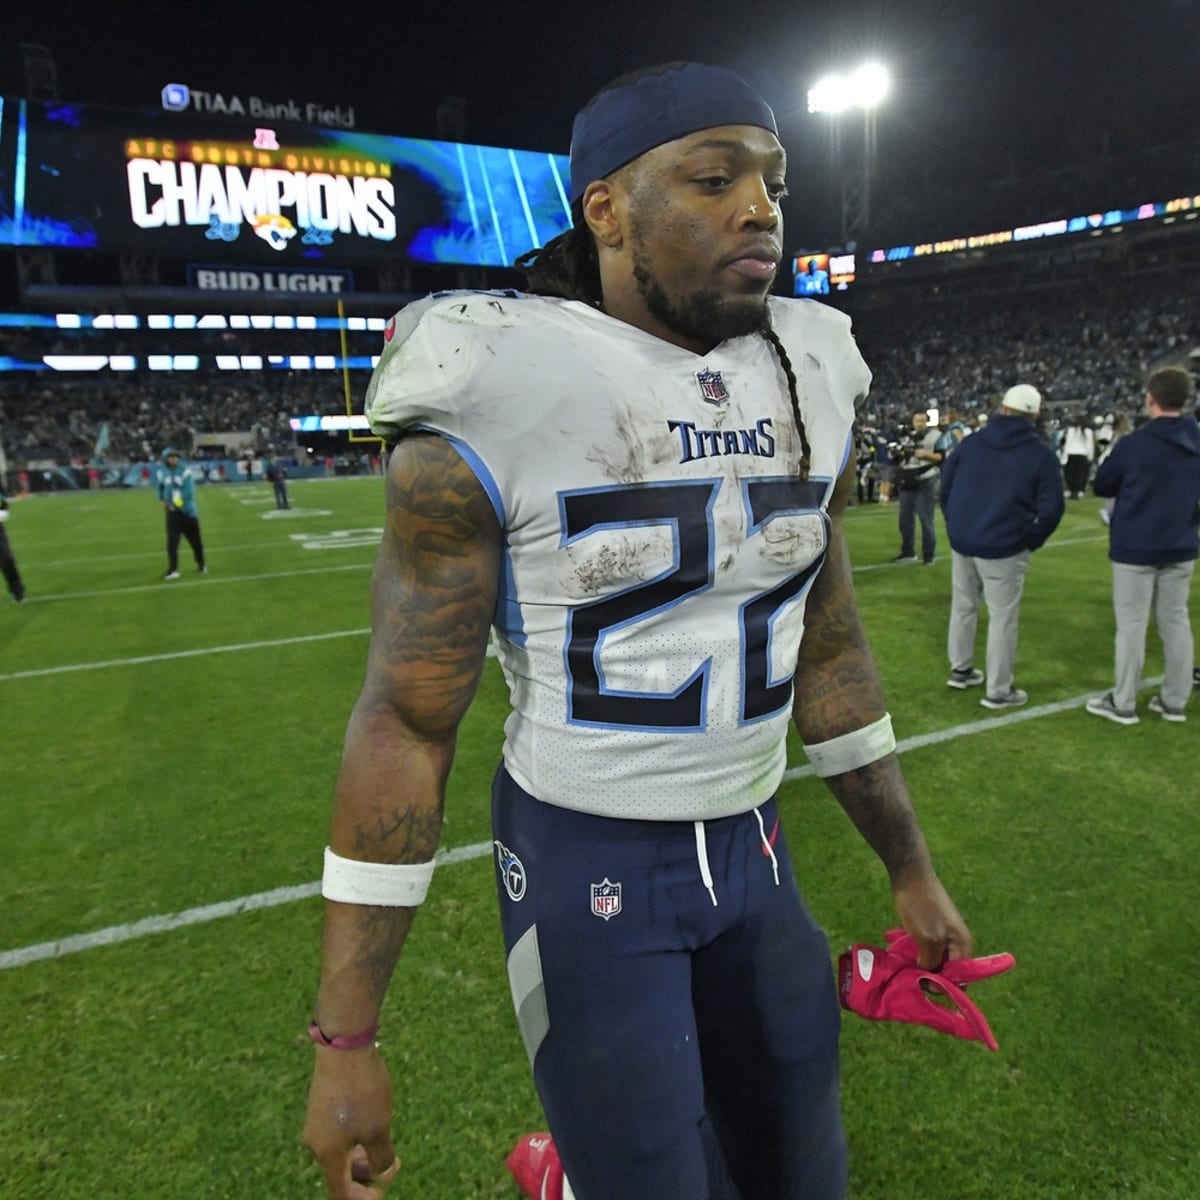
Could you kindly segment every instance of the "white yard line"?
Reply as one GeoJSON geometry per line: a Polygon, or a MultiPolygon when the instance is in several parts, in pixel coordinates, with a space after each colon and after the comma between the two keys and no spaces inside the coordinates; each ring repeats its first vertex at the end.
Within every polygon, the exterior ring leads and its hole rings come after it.
{"type": "MultiPolygon", "coordinates": [[[[288,571],[235,575],[215,575],[211,573],[191,579],[176,581],[164,581],[160,579],[142,585],[86,591],[45,594],[28,593],[25,603],[42,603],[54,601],[64,601],[123,595],[151,591],[174,592],[196,587],[210,587],[221,584],[253,582],[270,579],[279,579],[351,571],[370,571],[374,565],[373,561],[288,571]]],[[[183,567],[184,571],[191,571],[191,567],[183,567]]]]}
{"type": "MultiPolygon", "coordinates": [[[[68,567],[73,569],[84,563],[107,563],[150,558],[164,561],[165,553],[162,547],[149,550],[130,551],[89,557],[80,557],[63,560],[34,560],[35,569],[68,567]]],[[[260,541],[250,543],[230,544],[221,543],[217,548],[222,556],[228,553],[247,551],[268,552],[279,549],[282,544],[278,542],[260,541]]],[[[187,547],[185,543],[182,548],[186,554],[187,547]]],[[[23,554],[22,559],[23,565],[27,556],[23,554]]]]}
{"type": "MultiPolygon", "coordinates": [[[[279,906],[318,895],[321,885],[315,882],[277,889],[169,914],[149,917],[134,922],[0,952],[0,971],[177,929],[240,914],[279,906]]],[[[1096,692],[1081,696],[1027,708],[904,739],[896,745],[899,754],[1082,707],[1096,692]]],[[[438,852],[436,860],[440,867],[473,860],[491,853],[492,843],[486,842],[438,852]]],[[[812,766],[804,765],[785,771],[784,782],[812,776],[812,766]]],[[[1157,686],[1160,679],[1143,680],[1143,687],[1157,686]]]]}
{"type": "MultiPolygon", "coordinates": [[[[102,946],[116,944],[175,929],[202,924],[222,918],[274,907],[317,896],[321,890],[319,880],[310,883],[282,888],[203,906],[176,913],[150,917],[137,921],[0,953],[0,971],[48,959],[63,957],[102,946]]],[[[482,843],[439,852],[435,860],[440,867],[471,860],[491,853],[492,843],[482,843]]]]}
{"type": "MultiPolygon", "coordinates": [[[[311,643],[348,637],[370,635],[369,627],[285,638],[193,649],[159,654],[72,664],[0,674],[0,683],[9,681],[128,666],[150,664],[217,654],[256,650],[311,643]]],[[[496,658],[495,646],[489,642],[486,657],[496,658]]]]}
{"type": "Polygon", "coordinates": [[[149,664],[210,655],[309,643],[354,636],[364,636],[370,632],[368,627],[320,634],[194,649],[160,654],[64,665],[53,667],[0,674],[0,682],[127,666],[149,664]]]}

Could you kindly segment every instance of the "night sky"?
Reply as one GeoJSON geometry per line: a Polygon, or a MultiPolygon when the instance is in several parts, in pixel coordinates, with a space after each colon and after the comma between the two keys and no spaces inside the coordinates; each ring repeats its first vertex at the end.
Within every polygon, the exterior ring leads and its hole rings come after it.
{"type": "MultiPolygon", "coordinates": [[[[1093,1],[1069,0],[759,0],[609,0],[602,4],[524,2],[253,4],[8,2],[0,51],[0,93],[25,94],[20,42],[44,45],[55,55],[60,98],[113,106],[158,107],[161,86],[173,81],[215,93],[354,106],[357,128],[401,136],[437,137],[437,106],[448,95],[466,99],[465,141],[566,152],[572,114],[596,89],[618,74],[651,63],[687,58],[729,65],[758,87],[775,108],[793,176],[789,242],[808,218],[829,225],[829,212],[794,211],[826,204],[833,180],[830,120],[806,113],[806,90],[823,72],[877,56],[893,70],[894,94],[878,119],[877,187],[903,189],[930,177],[948,186],[1093,157],[1105,147],[1112,151],[1200,139],[1200,0],[1093,1]]],[[[844,145],[859,134],[854,126],[843,131],[844,145]]]]}

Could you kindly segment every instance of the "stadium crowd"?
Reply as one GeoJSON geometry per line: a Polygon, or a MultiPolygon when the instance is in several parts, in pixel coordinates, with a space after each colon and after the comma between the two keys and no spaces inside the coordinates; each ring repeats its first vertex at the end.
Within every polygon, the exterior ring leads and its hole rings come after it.
{"type": "Polygon", "coordinates": [[[1136,292],[1080,287],[967,299],[959,297],[868,313],[856,321],[858,340],[875,376],[861,424],[888,427],[906,423],[916,409],[956,410],[967,418],[992,410],[1005,389],[1017,382],[1032,382],[1040,389],[1051,417],[1064,418],[1069,410],[1082,410],[1088,417],[1136,413],[1143,399],[1145,378],[1151,367],[1200,343],[1200,290],[1193,280],[1157,290],[1142,287],[1136,292]]]}
{"type": "Polygon", "coordinates": [[[285,446],[294,442],[288,418],[302,414],[331,414],[344,412],[345,402],[340,372],[261,371],[228,374],[180,373],[80,381],[60,376],[0,385],[0,440],[11,463],[55,462],[61,465],[93,457],[99,442],[104,462],[129,463],[156,457],[164,445],[172,444],[191,449],[199,435],[236,431],[253,433],[257,449],[285,446]]]}
{"type": "MultiPolygon", "coordinates": [[[[1124,276],[966,298],[954,292],[902,304],[865,306],[854,314],[857,337],[875,378],[859,426],[894,433],[919,409],[954,410],[968,421],[995,408],[1004,389],[1018,381],[1034,382],[1045,399],[1044,418],[1052,426],[1079,412],[1089,419],[1131,417],[1138,411],[1148,370],[1200,343],[1200,280],[1177,271],[1164,279],[1124,276]]],[[[0,379],[0,440],[11,464],[42,461],[64,464],[92,458],[99,439],[106,463],[136,462],[156,455],[164,444],[193,447],[199,435],[248,430],[262,451],[292,444],[289,416],[344,413],[346,401],[341,371],[294,371],[274,367],[233,373],[215,369],[209,356],[196,372],[10,373],[0,379]]],[[[78,340],[66,331],[3,330],[0,354],[119,352],[94,330],[82,331],[78,340]]],[[[240,335],[230,351],[241,353],[313,350],[301,332],[284,335],[296,340],[285,347],[275,332],[240,335]]],[[[360,404],[370,372],[356,369],[350,375],[353,404],[360,404]]],[[[378,334],[360,334],[353,352],[368,356],[378,351],[378,334]]],[[[175,334],[178,354],[197,351],[188,334],[175,334]]],[[[160,331],[155,344],[163,351],[172,347],[160,331]]],[[[127,347],[130,335],[114,330],[127,347]]]]}
{"type": "MultiPolygon", "coordinates": [[[[272,364],[235,371],[217,367],[217,356],[337,356],[341,344],[326,330],[207,330],[22,328],[10,326],[0,330],[0,357],[24,368],[0,373],[0,440],[11,463],[67,463],[93,459],[98,441],[107,464],[135,462],[156,456],[166,443],[191,449],[200,435],[235,432],[252,433],[256,448],[264,450],[292,444],[289,417],[313,413],[325,415],[345,412],[345,389],[341,370],[326,368],[305,371],[272,364]],[[141,364],[138,370],[36,370],[31,367],[53,356],[132,356],[141,364]],[[150,355],[196,356],[199,369],[170,371],[144,369],[150,355]]],[[[366,362],[379,350],[378,332],[352,332],[346,346],[351,359],[366,362]]],[[[364,367],[350,370],[352,396],[360,400],[370,371],[364,367]]]]}

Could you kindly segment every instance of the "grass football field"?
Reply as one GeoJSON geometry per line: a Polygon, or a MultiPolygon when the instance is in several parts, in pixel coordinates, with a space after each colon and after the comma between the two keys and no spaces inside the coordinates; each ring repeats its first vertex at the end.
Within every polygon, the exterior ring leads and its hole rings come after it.
{"type": "MultiPolygon", "coordinates": [[[[292,481],[292,512],[276,513],[265,485],[206,486],[198,493],[210,572],[199,577],[182,545],[180,580],[166,583],[161,510],[148,492],[74,493],[15,502],[8,529],[30,596],[23,607],[0,599],[0,1198],[275,1200],[320,1196],[318,1177],[299,1142],[312,1050],[305,1033],[317,976],[321,903],[315,892],[343,729],[361,681],[367,638],[369,573],[384,514],[381,480],[292,481]]],[[[1105,532],[1089,499],[1071,503],[1059,533],[1032,561],[1023,604],[1017,681],[1031,696],[1027,709],[994,715],[944,683],[950,564],[944,534],[934,566],[887,564],[898,545],[895,506],[852,508],[847,519],[861,608],[886,682],[904,765],[943,879],[972,927],[978,952],[1013,951],[1018,968],[973,990],[1001,1045],[998,1053],[921,1028],[844,1019],[842,1096],[858,1200],[1196,1197],[1200,943],[1199,704],[1186,725],[1166,724],[1142,708],[1141,725],[1124,729],[1084,713],[1083,700],[1111,686],[1112,619],[1105,532]]],[[[421,1200],[516,1200],[502,1160],[519,1134],[544,1127],[510,1006],[488,846],[488,796],[508,693],[492,660],[462,733],[449,791],[443,851],[455,851],[437,873],[384,1010],[381,1044],[397,1085],[395,1135],[405,1166],[394,1194],[421,1200]]],[[[883,871],[819,781],[802,773],[782,786],[784,816],[803,889],[835,952],[851,941],[878,941],[893,919],[883,871]]],[[[1162,671],[1152,631],[1145,675],[1162,671]]]]}

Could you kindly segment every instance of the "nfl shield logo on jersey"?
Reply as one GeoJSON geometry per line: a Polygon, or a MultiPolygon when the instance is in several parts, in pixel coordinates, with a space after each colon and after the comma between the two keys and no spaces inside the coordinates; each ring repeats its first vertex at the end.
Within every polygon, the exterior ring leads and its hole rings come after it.
{"type": "Polygon", "coordinates": [[[600,883],[591,883],[590,888],[592,913],[607,921],[620,912],[622,905],[622,885],[618,883],[613,883],[607,877],[600,883]]]}
{"type": "Polygon", "coordinates": [[[705,401],[715,406],[727,402],[730,397],[722,378],[721,372],[706,369],[694,374],[702,397],[705,401]]]}

